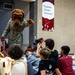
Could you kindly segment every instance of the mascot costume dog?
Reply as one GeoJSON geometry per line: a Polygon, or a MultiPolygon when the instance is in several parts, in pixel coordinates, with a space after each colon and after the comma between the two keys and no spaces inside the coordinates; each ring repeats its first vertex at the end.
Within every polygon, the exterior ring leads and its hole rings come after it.
{"type": "Polygon", "coordinates": [[[5,29],[1,37],[1,40],[4,40],[4,39],[7,35],[8,34],[8,43],[9,45],[12,45],[12,44],[17,44],[19,45],[22,46],[23,40],[22,38],[24,38],[22,37],[22,32],[24,30],[25,27],[27,27],[31,25],[34,24],[34,21],[31,19],[28,20],[27,21],[24,18],[25,17],[24,11],[20,9],[15,9],[12,11],[12,16],[8,22],[7,27],[5,29]],[[10,33],[9,32],[10,32],[10,33]],[[9,33],[9,34],[8,33],[9,33]]]}

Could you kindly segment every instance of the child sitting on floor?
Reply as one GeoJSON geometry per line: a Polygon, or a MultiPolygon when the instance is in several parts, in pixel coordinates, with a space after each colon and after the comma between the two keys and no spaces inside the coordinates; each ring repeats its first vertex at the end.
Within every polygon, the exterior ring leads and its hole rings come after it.
{"type": "Polygon", "coordinates": [[[49,57],[51,52],[50,51],[50,50],[46,48],[42,48],[39,53],[40,55],[41,60],[39,64],[39,70],[37,75],[47,75],[51,74],[52,75],[54,71],[52,69],[53,67],[51,61],[48,60],[49,57]]]}

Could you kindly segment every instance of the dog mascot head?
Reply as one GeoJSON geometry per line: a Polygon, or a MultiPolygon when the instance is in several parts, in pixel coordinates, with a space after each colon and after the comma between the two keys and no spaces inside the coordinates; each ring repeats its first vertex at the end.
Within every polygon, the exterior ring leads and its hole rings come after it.
{"type": "Polygon", "coordinates": [[[13,24],[15,27],[19,27],[22,22],[25,15],[24,16],[24,11],[20,9],[14,9],[12,12],[12,18],[13,24]]]}

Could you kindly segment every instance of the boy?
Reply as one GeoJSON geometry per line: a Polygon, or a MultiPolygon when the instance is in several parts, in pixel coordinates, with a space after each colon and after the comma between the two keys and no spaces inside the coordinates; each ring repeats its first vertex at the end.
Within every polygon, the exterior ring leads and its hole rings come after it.
{"type": "Polygon", "coordinates": [[[14,60],[12,64],[12,66],[11,70],[10,75],[28,75],[27,67],[27,63],[25,59],[23,57],[22,59],[23,51],[21,47],[17,45],[11,45],[8,50],[8,55],[10,58],[14,60]]]}
{"type": "Polygon", "coordinates": [[[53,73],[52,67],[53,69],[51,61],[48,60],[49,57],[51,52],[50,51],[50,50],[46,48],[42,48],[39,53],[40,55],[41,60],[39,64],[39,70],[37,75],[50,75],[48,74],[52,75],[53,73]]]}
{"type": "MultiPolygon", "coordinates": [[[[40,59],[36,58],[36,57],[33,53],[33,51],[32,53],[28,47],[26,51],[25,50],[25,55],[27,59],[27,62],[30,62],[32,66],[33,69],[31,71],[33,70],[35,75],[38,71],[38,67],[40,59]]],[[[30,66],[29,68],[31,68],[30,66]]],[[[30,72],[29,71],[29,73],[30,73],[30,72]]],[[[33,75],[33,74],[32,73],[32,75],[33,75]]]]}
{"type": "Polygon", "coordinates": [[[68,57],[68,53],[70,52],[70,47],[68,46],[62,46],[61,49],[61,57],[59,58],[58,65],[60,72],[61,70],[62,75],[74,75],[74,73],[72,67],[72,59],[69,55],[68,57]]]}
{"type": "Polygon", "coordinates": [[[50,57],[49,55],[49,59],[53,59],[53,60],[57,65],[58,59],[58,51],[56,50],[54,50],[55,43],[53,39],[49,38],[50,39],[46,39],[45,42],[45,47],[46,45],[47,49],[48,47],[51,52],[50,57]]]}

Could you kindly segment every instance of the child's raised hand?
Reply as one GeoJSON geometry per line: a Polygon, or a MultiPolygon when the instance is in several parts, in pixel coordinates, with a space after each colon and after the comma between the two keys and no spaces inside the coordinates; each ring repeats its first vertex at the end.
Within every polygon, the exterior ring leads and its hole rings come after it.
{"type": "Polygon", "coordinates": [[[37,50],[40,50],[41,46],[41,44],[39,42],[37,45],[37,50]]]}

